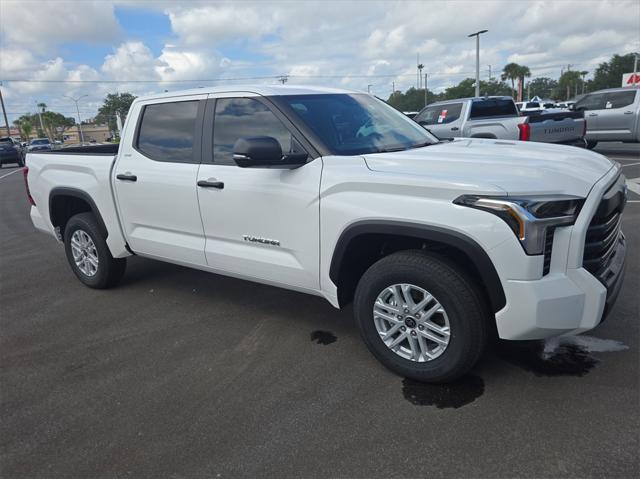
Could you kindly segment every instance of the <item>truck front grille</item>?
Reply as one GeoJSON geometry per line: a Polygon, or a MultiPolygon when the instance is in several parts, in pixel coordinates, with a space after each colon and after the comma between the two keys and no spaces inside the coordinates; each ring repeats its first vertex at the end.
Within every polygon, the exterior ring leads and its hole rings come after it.
{"type": "Polygon", "coordinates": [[[624,177],[621,175],[611,188],[604,194],[600,204],[588,228],[585,241],[583,260],[583,267],[591,273],[606,285],[609,268],[615,255],[617,247],[623,236],[621,232],[622,214],[626,200],[626,190],[624,177]]]}
{"type": "Polygon", "coordinates": [[[551,259],[553,242],[554,236],[554,228],[547,228],[545,238],[544,253],[543,276],[548,274],[550,270],[551,259]]]}

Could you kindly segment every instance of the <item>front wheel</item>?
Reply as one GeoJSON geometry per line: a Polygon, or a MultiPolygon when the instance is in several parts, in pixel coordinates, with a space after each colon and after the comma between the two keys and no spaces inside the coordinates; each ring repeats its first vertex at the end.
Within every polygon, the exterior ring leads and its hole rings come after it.
{"type": "Polygon", "coordinates": [[[96,289],[102,289],[114,286],[119,282],[125,272],[126,264],[126,258],[113,258],[101,233],[94,215],[90,213],[81,213],[70,218],[65,228],[64,236],[65,252],[71,268],[80,281],[87,286],[96,289]]]}
{"type": "Polygon", "coordinates": [[[358,327],[366,345],[377,359],[391,370],[403,376],[423,382],[449,382],[467,373],[479,359],[486,345],[488,334],[488,324],[486,303],[471,279],[462,269],[442,257],[419,251],[407,251],[393,254],[381,259],[367,270],[359,282],[354,299],[354,310],[358,327]]]}

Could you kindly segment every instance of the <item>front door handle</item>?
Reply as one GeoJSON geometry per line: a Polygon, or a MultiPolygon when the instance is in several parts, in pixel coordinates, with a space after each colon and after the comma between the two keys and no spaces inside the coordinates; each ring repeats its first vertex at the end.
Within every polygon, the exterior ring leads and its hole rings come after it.
{"type": "Polygon", "coordinates": [[[218,181],[201,180],[197,182],[197,186],[201,187],[223,189],[224,187],[224,182],[218,181]]]}
{"type": "Polygon", "coordinates": [[[451,131],[457,131],[460,129],[457,127],[453,127],[452,126],[451,131]]]}
{"type": "Polygon", "coordinates": [[[624,114],[627,115],[633,114],[633,112],[631,111],[625,111],[624,114]]]}
{"type": "Polygon", "coordinates": [[[116,177],[118,180],[136,182],[137,180],[137,176],[129,173],[125,173],[127,174],[118,174],[116,177]]]}
{"type": "Polygon", "coordinates": [[[596,113],[591,113],[587,116],[593,117],[598,116],[596,113]]]}

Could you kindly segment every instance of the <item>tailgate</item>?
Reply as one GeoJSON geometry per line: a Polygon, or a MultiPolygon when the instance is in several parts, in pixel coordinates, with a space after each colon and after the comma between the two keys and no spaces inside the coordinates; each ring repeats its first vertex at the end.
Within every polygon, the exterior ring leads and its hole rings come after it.
{"type": "Polygon", "coordinates": [[[530,126],[530,141],[550,143],[571,143],[580,141],[584,136],[585,127],[584,112],[568,111],[564,112],[537,112],[528,115],[528,122],[530,126]]]}

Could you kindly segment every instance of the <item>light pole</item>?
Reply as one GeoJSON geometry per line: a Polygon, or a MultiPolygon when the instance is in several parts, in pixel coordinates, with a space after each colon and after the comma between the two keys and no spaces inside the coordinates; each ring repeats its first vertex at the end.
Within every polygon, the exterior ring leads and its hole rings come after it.
{"type": "Polygon", "coordinates": [[[41,130],[43,134],[46,134],[46,131],[45,133],[43,122],[40,109],[39,103],[40,102],[36,101],[36,109],[38,116],[41,130]]]}
{"type": "Polygon", "coordinates": [[[367,86],[367,90],[368,94],[371,94],[371,87],[375,85],[371,84],[368,84],[367,86]]]}
{"type": "Polygon", "coordinates": [[[85,94],[77,98],[74,98],[70,96],[65,95],[63,96],[70,99],[75,102],[77,112],[78,120],[78,127],[80,136],[81,144],[85,143],[84,142],[84,139],[81,125],[81,121],[78,104],[79,100],[83,98],[89,96],[85,94]]]}
{"type": "Polygon", "coordinates": [[[480,79],[480,35],[489,31],[485,29],[468,35],[468,37],[476,37],[476,75],[475,94],[476,98],[480,96],[480,83],[479,85],[480,79]]]}

